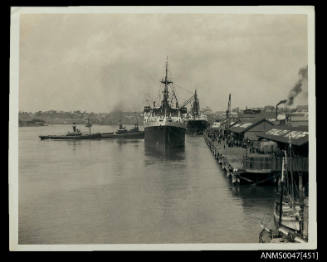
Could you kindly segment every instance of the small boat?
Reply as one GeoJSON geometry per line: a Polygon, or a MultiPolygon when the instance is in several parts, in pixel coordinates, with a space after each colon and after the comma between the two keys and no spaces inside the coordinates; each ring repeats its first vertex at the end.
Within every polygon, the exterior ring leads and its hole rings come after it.
{"type": "Polygon", "coordinates": [[[118,134],[112,132],[108,133],[101,133],[100,135],[101,137],[99,138],[114,138],[131,139],[135,139],[144,138],[144,131],[140,131],[136,132],[129,132],[118,134]]]}
{"type": "Polygon", "coordinates": [[[131,138],[135,139],[140,138],[144,138],[144,131],[140,131],[138,125],[138,123],[135,124],[134,128],[128,130],[120,123],[119,127],[116,132],[105,133],[101,133],[101,138],[125,138],[123,139],[131,138]]]}
{"type": "Polygon", "coordinates": [[[122,125],[121,120],[119,126],[119,127],[117,131],[116,130],[115,134],[124,134],[128,132],[128,130],[122,125]]]}
{"type": "Polygon", "coordinates": [[[119,127],[116,132],[100,133],[91,133],[91,128],[92,124],[88,121],[87,125],[85,126],[89,128],[89,134],[84,134],[77,128],[75,123],[73,123],[73,132],[69,132],[65,135],[50,135],[40,136],[38,137],[42,140],[50,139],[55,140],[71,140],[92,139],[96,139],[117,138],[127,139],[130,138],[135,139],[144,138],[144,131],[140,131],[138,125],[139,124],[135,124],[135,127],[129,130],[128,130],[121,124],[120,123],[119,127]]]}
{"type": "Polygon", "coordinates": [[[281,224],[286,227],[293,230],[299,231],[301,226],[300,223],[300,208],[301,210],[300,204],[296,205],[292,208],[290,203],[284,202],[283,201],[282,208],[282,212],[280,209],[281,205],[276,200],[275,204],[274,213],[274,218],[276,222],[281,220],[281,224]],[[282,214],[280,218],[280,213],[282,214]]]}
{"type": "Polygon", "coordinates": [[[78,135],[73,134],[69,135],[51,135],[39,136],[41,140],[49,139],[58,140],[72,140],[89,139],[98,139],[102,138],[101,134],[99,133],[95,134],[88,134],[82,135],[84,134],[78,135]]]}
{"type": "Polygon", "coordinates": [[[261,225],[263,229],[260,233],[259,238],[259,242],[264,243],[278,243],[285,242],[306,243],[308,238],[307,224],[308,222],[308,209],[304,196],[303,188],[299,189],[300,193],[299,201],[295,201],[295,196],[293,187],[295,186],[294,181],[290,185],[288,180],[293,181],[293,178],[288,179],[288,176],[292,176],[292,172],[287,172],[287,155],[285,150],[284,152],[285,156],[282,161],[282,171],[280,181],[280,199],[275,201],[273,213],[274,223],[275,224],[274,229],[261,225]]]}
{"type": "Polygon", "coordinates": [[[87,134],[82,134],[82,132],[77,128],[75,123],[73,123],[72,129],[73,127],[73,132],[69,132],[65,135],[50,135],[40,136],[38,137],[42,140],[48,139],[59,140],[72,140],[89,139],[99,139],[101,138],[101,134],[100,133],[96,133],[92,134],[91,133],[87,134]]]}

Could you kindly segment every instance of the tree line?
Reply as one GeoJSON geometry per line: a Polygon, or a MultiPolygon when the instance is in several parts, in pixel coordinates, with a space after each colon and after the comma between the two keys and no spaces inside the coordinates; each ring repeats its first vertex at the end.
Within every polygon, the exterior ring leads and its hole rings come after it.
{"type": "Polygon", "coordinates": [[[27,122],[32,122],[43,121],[48,124],[70,124],[74,123],[79,124],[84,124],[88,122],[88,118],[92,124],[109,125],[113,125],[118,124],[121,122],[124,124],[134,124],[138,122],[141,125],[143,122],[143,112],[122,112],[118,111],[109,113],[97,113],[91,112],[91,113],[79,111],[79,110],[68,112],[63,111],[49,110],[50,111],[27,112],[19,112],[19,119],[20,123],[27,122]]]}

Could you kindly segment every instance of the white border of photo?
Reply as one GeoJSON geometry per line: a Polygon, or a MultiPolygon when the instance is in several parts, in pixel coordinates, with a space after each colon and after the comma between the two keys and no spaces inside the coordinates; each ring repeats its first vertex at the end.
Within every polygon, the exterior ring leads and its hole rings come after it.
{"type": "Polygon", "coordinates": [[[290,250],[313,249],[317,248],[316,197],[316,138],[315,87],[315,15],[313,6],[226,6],[222,7],[216,6],[196,6],[191,7],[183,6],[164,7],[156,6],[133,6],[125,7],[114,6],[110,7],[11,7],[10,70],[10,87],[9,104],[10,108],[9,129],[9,223],[10,234],[9,245],[11,251],[81,251],[104,250],[290,250]],[[280,243],[276,244],[260,243],[243,243],[227,244],[223,243],[189,244],[182,243],[174,244],[81,244],[26,245],[18,244],[18,125],[19,71],[19,35],[20,15],[27,14],[62,14],[85,13],[89,14],[106,13],[122,13],[126,14],[135,13],[171,13],[180,14],[182,13],[205,14],[302,14],[307,15],[308,48],[309,122],[309,234],[308,243],[280,243]]]}

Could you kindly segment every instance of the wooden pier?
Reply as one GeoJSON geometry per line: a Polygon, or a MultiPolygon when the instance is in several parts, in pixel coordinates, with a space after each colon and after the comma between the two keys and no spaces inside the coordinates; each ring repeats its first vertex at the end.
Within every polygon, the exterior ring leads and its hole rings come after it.
{"type": "MultiPolygon", "coordinates": [[[[255,185],[271,182],[275,183],[278,174],[273,170],[269,168],[251,169],[246,168],[249,160],[245,157],[247,153],[247,149],[242,147],[228,147],[226,144],[224,147],[224,142],[219,143],[211,138],[206,134],[204,134],[204,139],[214,157],[218,162],[226,173],[227,177],[231,178],[233,184],[249,183],[255,185]]],[[[261,167],[268,166],[265,164],[260,164],[261,167]]]]}

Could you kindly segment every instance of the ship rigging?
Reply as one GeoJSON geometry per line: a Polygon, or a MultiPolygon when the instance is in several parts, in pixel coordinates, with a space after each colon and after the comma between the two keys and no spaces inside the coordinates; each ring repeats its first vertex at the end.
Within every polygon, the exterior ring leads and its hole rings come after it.
{"type": "Polygon", "coordinates": [[[161,149],[166,149],[166,147],[181,147],[185,145],[185,128],[184,123],[181,115],[186,113],[186,108],[180,108],[178,104],[178,100],[176,94],[174,90],[171,86],[174,82],[168,79],[168,60],[167,58],[165,72],[165,77],[160,81],[164,86],[162,93],[163,97],[161,101],[161,105],[157,107],[153,103],[153,107],[147,106],[144,107],[144,121],[145,143],[147,145],[158,147],[161,149]],[[175,107],[171,104],[174,99],[175,101],[175,107]]]}

